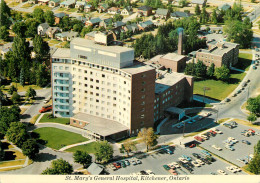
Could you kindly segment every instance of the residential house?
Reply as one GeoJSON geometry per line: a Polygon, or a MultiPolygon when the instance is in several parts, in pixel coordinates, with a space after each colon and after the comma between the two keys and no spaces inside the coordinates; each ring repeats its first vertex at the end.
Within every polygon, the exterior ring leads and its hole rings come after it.
{"type": "Polygon", "coordinates": [[[82,16],[77,16],[76,19],[79,20],[84,24],[85,24],[85,23],[87,19],[88,18],[86,18],[82,16]]]}
{"type": "Polygon", "coordinates": [[[28,1],[26,0],[16,0],[16,2],[21,3],[28,1]]]}
{"type": "Polygon", "coordinates": [[[77,1],[75,5],[75,8],[79,9],[82,5],[83,8],[87,3],[84,1],[77,1]]]}
{"type": "Polygon", "coordinates": [[[49,27],[48,23],[41,23],[43,24],[39,24],[37,28],[37,31],[38,35],[42,36],[45,35],[47,30],[50,26],[49,27]]]}
{"type": "Polygon", "coordinates": [[[94,42],[95,37],[95,33],[96,35],[97,31],[94,31],[90,32],[85,35],[85,39],[93,40],[94,42]]]}
{"type": "Polygon", "coordinates": [[[104,167],[101,165],[94,163],[93,163],[88,167],[87,171],[92,175],[98,175],[102,174],[103,171],[104,173],[104,167]]]}
{"type": "Polygon", "coordinates": [[[70,8],[74,8],[76,3],[76,0],[69,0],[65,1],[64,0],[61,4],[60,2],[60,7],[63,8],[68,8],[66,9],[70,8]]]}
{"type": "Polygon", "coordinates": [[[97,25],[99,25],[99,24],[102,20],[98,17],[94,18],[92,18],[88,19],[85,23],[86,26],[93,26],[93,27],[97,25]]]}
{"type": "Polygon", "coordinates": [[[85,13],[90,12],[94,9],[92,5],[90,4],[86,4],[84,8],[84,11],[87,12],[85,13]]]}
{"type": "Polygon", "coordinates": [[[192,6],[196,6],[197,4],[201,7],[206,6],[207,0],[192,0],[191,3],[192,6]]]}
{"type": "Polygon", "coordinates": [[[109,13],[107,14],[114,14],[112,15],[120,13],[120,8],[114,7],[110,7],[112,8],[109,8],[107,12],[109,13]]]}
{"type": "Polygon", "coordinates": [[[113,22],[113,19],[111,18],[108,18],[104,19],[99,23],[99,27],[102,27],[107,28],[109,25],[110,23],[112,26],[113,22]]]}
{"type": "Polygon", "coordinates": [[[226,4],[219,5],[218,8],[221,12],[222,9],[222,11],[226,11],[232,8],[231,7],[229,4],[225,3],[226,4]]]}
{"type": "Polygon", "coordinates": [[[76,37],[78,37],[78,32],[70,31],[68,32],[57,33],[55,36],[56,39],[62,41],[70,41],[76,37]]]}
{"type": "Polygon", "coordinates": [[[68,16],[66,13],[62,12],[60,13],[58,13],[54,14],[55,20],[55,24],[59,24],[61,20],[64,16],[68,16]]]}
{"type": "Polygon", "coordinates": [[[134,12],[133,11],[132,7],[128,6],[121,11],[121,15],[130,15],[134,12]]]}
{"type": "Polygon", "coordinates": [[[148,6],[141,6],[140,8],[139,6],[137,13],[142,16],[150,16],[152,13],[152,8],[148,6]]]}
{"type": "Polygon", "coordinates": [[[55,35],[63,31],[58,27],[49,27],[46,32],[47,37],[51,38],[51,39],[55,38],[55,35]]]}
{"type": "Polygon", "coordinates": [[[176,12],[174,12],[170,14],[171,18],[186,18],[191,16],[191,14],[186,12],[174,11],[176,12]]]}
{"type": "Polygon", "coordinates": [[[119,40],[120,38],[120,36],[121,32],[125,32],[124,29],[120,28],[122,27],[119,27],[112,29],[111,32],[113,36],[114,41],[115,40],[119,40]]]}
{"type": "Polygon", "coordinates": [[[28,0],[28,3],[31,4],[38,4],[38,0],[28,0]]]}
{"type": "Polygon", "coordinates": [[[120,27],[121,29],[121,27],[126,25],[127,24],[121,21],[118,21],[116,22],[112,25],[116,28],[120,27]]]}
{"type": "Polygon", "coordinates": [[[124,30],[127,32],[128,31],[132,32],[134,34],[138,32],[139,32],[139,28],[137,24],[135,23],[132,24],[124,26],[124,30]]]}
{"type": "Polygon", "coordinates": [[[143,22],[142,22],[138,24],[139,28],[139,30],[146,31],[154,27],[154,23],[150,20],[147,21],[143,22]]]}
{"type": "Polygon", "coordinates": [[[156,11],[155,16],[156,18],[160,18],[163,19],[161,18],[168,19],[170,15],[170,11],[167,9],[158,8],[156,11]]]}
{"type": "Polygon", "coordinates": [[[49,1],[50,0],[38,0],[38,4],[43,5],[48,5],[49,1]]]}
{"type": "Polygon", "coordinates": [[[99,13],[107,12],[107,11],[109,7],[109,5],[105,3],[100,5],[99,5],[97,9],[99,13]]]}
{"type": "Polygon", "coordinates": [[[60,0],[50,0],[49,3],[49,7],[53,7],[52,8],[59,6],[60,2],[60,0]]]}

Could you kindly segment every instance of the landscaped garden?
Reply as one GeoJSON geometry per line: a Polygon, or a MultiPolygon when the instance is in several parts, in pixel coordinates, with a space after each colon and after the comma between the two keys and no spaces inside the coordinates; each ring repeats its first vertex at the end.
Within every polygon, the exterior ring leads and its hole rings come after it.
{"type": "Polygon", "coordinates": [[[236,68],[247,71],[249,70],[252,60],[252,54],[244,53],[239,53],[239,57],[238,60],[239,58],[238,62],[235,66],[236,68]]]}
{"type": "Polygon", "coordinates": [[[58,123],[62,124],[67,125],[70,123],[70,119],[68,118],[52,117],[52,114],[44,114],[42,118],[41,118],[39,122],[42,123],[50,122],[54,123],[58,123]]]}
{"type": "Polygon", "coordinates": [[[96,142],[92,142],[88,144],[87,144],[74,147],[71,148],[66,150],[68,152],[72,152],[81,151],[89,153],[93,153],[95,152],[95,148],[96,142]]]}
{"type": "Polygon", "coordinates": [[[39,134],[39,142],[46,142],[46,146],[57,150],[68,145],[74,144],[90,140],[86,138],[82,136],[82,135],[67,131],[56,128],[49,127],[45,127],[43,128],[39,128],[33,131],[38,134],[39,134]]]}

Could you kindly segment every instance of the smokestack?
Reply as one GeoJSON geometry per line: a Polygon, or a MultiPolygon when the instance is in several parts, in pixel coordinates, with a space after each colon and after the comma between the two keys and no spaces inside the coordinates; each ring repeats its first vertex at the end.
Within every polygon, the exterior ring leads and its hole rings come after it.
{"type": "Polygon", "coordinates": [[[179,35],[178,42],[178,53],[179,55],[183,55],[184,54],[183,49],[183,29],[179,28],[178,35],[179,35]]]}

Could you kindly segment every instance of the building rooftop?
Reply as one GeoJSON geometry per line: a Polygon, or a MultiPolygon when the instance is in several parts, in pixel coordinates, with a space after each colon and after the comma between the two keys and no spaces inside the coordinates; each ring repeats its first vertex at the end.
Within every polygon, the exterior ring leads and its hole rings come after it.
{"type": "Polygon", "coordinates": [[[158,15],[161,15],[166,16],[169,12],[169,10],[167,9],[158,8],[156,11],[157,16],[158,15]]]}
{"type": "Polygon", "coordinates": [[[106,46],[98,44],[95,44],[94,41],[86,39],[80,38],[76,38],[71,41],[71,44],[85,47],[89,47],[102,50],[107,51],[111,53],[120,53],[130,51],[134,51],[132,50],[134,49],[125,47],[119,46],[113,46],[115,45],[106,46]]]}
{"type": "Polygon", "coordinates": [[[185,56],[174,53],[169,53],[167,54],[160,58],[162,58],[167,59],[172,61],[177,62],[184,58],[185,58],[185,56]]]}
{"type": "Polygon", "coordinates": [[[231,8],[231,5],[230,5],[226,3],[224,4],[220,5],[219,4],[218,9],[221,10],[225,11],[231,8]]]}
{"type": "Polygon", "coordinates": [[[154,68],[148,65],[145,65],[137,64],[129,67],[123,68],[121,70],[130,74],[135,74],[145,72],[150,70],[154,70],[154,68]]]}
{"type": "Polygon", "coordinates": [[[128,127],[125,126],[115,121],[114,121],[99,117],[83,113],[79,113],[72,117],[74,119],[83,121],[89,123],[83,128],[85,129],[98,134],[105,137],[111,135],[124,131],[129,130],[128,127]]]}
{"type": "MultiPolygon", "coordinates": [[[[237,46],[239,45],[235,43],[225,42],[218,42],[217,41],[216,46],[209,50],[204,49],[200,49],[199,52],[210,53],[216,55],[223,55],[231,50],[237,46]]],[[[212,44],[216,43],[214,42],[210,43],[212,44]]]]}
{"type": "Polygon", "coordinates": [[[52,57],[63,58],[70,58],[70,49],[64,48],[59,48],[55,50],[52,56],[52,57]]]}
{"type": "Polygon", "coordinates": [[[91,165],[87,168],[88,172],[92,175],[100,175],[100,174],[104,169],[105,168],[101,165],[95,163],[91,163],[91,165]]]}
{"type": "Polygon", "coordinates": [[[138,10],[147,11],[152,10],[152,7],[148,6],[142,6],[138,8],[138,10]]]}
{"type": "Polygon", "coordinates": [[[192,0],[191,3],[193,4],[197,4],[201,5],[205,3],[207,1],[205,0],[192,0]]]}
{"type": "Polygon", "coordinates": [[[176,73],[175,72],[171,73],[167,73],[163,75],[162,74],[162,79],[157,79],[155,82],[155,93],[158,94],[159,94],[165,91],[172,86],[177,83],[181,80],[187,76],[185,75],[180,73],[176,73]]]}

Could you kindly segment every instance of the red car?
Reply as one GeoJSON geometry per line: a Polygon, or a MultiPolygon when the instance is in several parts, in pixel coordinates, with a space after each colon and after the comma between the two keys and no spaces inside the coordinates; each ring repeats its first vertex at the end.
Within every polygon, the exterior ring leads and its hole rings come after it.
{"type": "Polygon", "coordinates": [[[215,135],[218,134],[214,131],[212,130],[208,131],[215,135]]]}
{"type": "Polygon", "coordinates": [[[205,139],[200,138],[202,137],[196,136],[193,138],[201,142],[205,141],[203,140],[205,139]]]}
{"type": "Polygon", "coordinates": [[[195,144],[191,144],[189,147],[192,148],[197,146],[195,144]]]}
{"type": "Polygon", "coordinates": [[[118,163],[113,163],[113,164],[117,169],[121,168],[121,165],[118,163]]]}
{"type": "Polygon", "coordinates": [[[52,109],[52,105],[44,105],[46,106],[42,106],[42,108],[38,111],[41,113],[48,112],[46,111],[51,111],[52,109]]]}
{"type": "Polygon", "coordinates": [[[253,133],[254,133],[256,132],[252,129],[247,130],[250,131],[253,133]]]}

